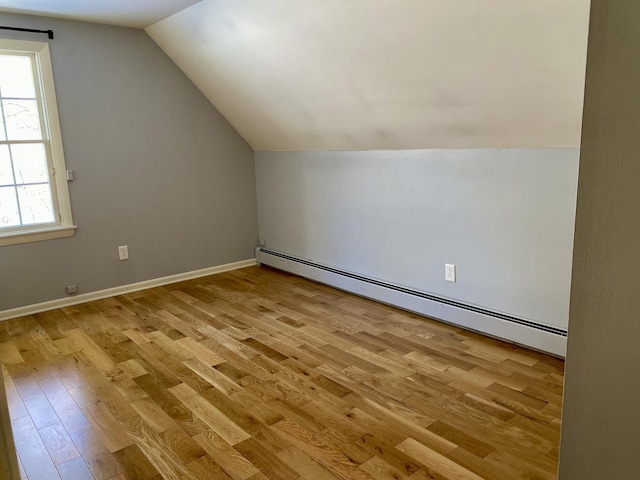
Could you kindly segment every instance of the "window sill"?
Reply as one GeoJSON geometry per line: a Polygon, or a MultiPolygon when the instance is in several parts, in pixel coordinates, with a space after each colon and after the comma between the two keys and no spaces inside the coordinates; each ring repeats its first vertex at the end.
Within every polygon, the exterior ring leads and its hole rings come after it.
{"type": "Polygon", "coordinates": [[[51,227],[30,230],[28,231],[17,231],[8,233],[0,234],[0,246],[6,246],[27,243],[69,237],[73,236],[77,227],[75,226],[57,226],[51,227]]]}

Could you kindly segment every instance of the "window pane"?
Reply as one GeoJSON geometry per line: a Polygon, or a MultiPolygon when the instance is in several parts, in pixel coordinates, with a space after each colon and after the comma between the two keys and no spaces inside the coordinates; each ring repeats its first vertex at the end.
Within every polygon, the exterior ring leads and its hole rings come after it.
{"type": "Polygon", "coordinates": [[[49,223],[54,222],[55,218],[52,203],[50,186],[47,184],[43,185],[38,185],[17,187],[20,204],[20,211],[22,215],[22,221],[24,225],[40,223],[49,223]]]}
{"type": "Polygon", "coordinates": [[[13,177],[10,159],[9,154],[9,147],[6,145],[0,145],[0,186],[5,185],[13,185],[13,177]]]}
{"type": "Polygon", "coordinates": [[[5,55],[0,55],[0,93],[2,97],[25,98],[35,99],[35,92],[31,59],[31,56],[5,55]]]}
{"type": "Polygon", "coordinates": [[[35,183],[49,183],[48,167],[46,159],[44,144],[29,144],[17,145],[13,144],[11,149],[16,180],[16,184],[35,183]]]}
{"type": "Polygon", "coordinates": [[[12,227],[20,225],[20,219],[18,211],[15,188],[13,187],[0,187],[0,228],[12,227]]]}
{"type": "Polygon", "coordinates": [[[4,111],[8,140],[36,140],[42,138],[38,111],[36,101],[34,100],[7,100],[2,100],[4,111]]]}

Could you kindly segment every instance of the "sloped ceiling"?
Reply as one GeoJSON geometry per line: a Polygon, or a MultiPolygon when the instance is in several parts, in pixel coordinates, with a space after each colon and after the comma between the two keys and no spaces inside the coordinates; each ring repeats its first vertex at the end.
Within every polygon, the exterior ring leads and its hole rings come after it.
{"type": "Polygon", "coordinates": [[[445,148],[569,147],[579,146],[588,23],[589,0],[249,0],[204,0],[146,29],[150,36],[165,50],[256,150],[338,150],[445,148]]]}

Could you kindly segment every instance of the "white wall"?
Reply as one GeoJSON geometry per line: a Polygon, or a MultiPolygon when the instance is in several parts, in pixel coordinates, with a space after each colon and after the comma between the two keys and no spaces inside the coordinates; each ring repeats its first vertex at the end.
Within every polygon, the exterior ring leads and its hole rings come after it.
{"type": "Polygon", "coordinates": [[[256,152],[257,193],[260,237],[270,249],[312,260],[316,262],[563,329],[567,327],[578,158],[578,149],[513,149],[340,152],[256,152]],[[444,281],[444,263],[457,264],[458,280],[455,284],[444,281]]]}

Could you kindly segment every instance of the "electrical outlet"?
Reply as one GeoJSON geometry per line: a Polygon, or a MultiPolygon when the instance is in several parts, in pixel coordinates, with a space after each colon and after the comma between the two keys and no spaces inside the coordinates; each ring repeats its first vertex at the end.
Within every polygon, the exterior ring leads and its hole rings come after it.
{"type": "Polygon", "coordinates": [[[66,293],[69,294],[73,294],[77,293],[77,285],[73,284],[74,285],[70,285],[66,286],[66,293]]]}
{"type": "Polygon", "coordinates": [[[119,260],[123,261],[124,260],[128,260],[129,258],[128,246],[126,245],[122,246],[119,246],[118,249],[119,256],[119,260]]]}
{"type": "Polygon", "coordinates": [[[445,280],[451,282],[456,282],[456,266],[453,264],[445,264],[445,280]]]}

